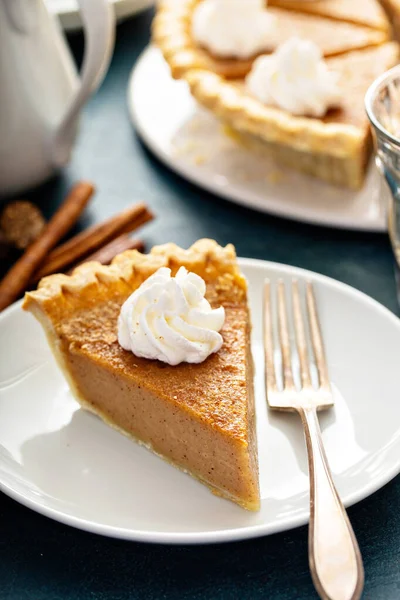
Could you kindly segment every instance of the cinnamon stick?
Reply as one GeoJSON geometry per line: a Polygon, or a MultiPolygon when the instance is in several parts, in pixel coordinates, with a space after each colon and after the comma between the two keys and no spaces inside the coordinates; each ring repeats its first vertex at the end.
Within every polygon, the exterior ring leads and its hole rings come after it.
{"type": "Polygon", "coordinates": [[[142,240],[132,238],[127,234],[123,234],[83,260],[73,267],[67,274],[70,274],[78,265],[92,261],[96,261],[104,265],[109,265],[117,255],[127,250],[137,250],[141,252],[144,250],[144,244],[142,240]]]}
{"type": "Polygon", "coordinates": [[[0,311],[15,301],[26,288],[34,272],[39,268],[47,254],[70,229],[75,224],[92,195],[95,187],[89,182],[80,182],[75,185],[36,241],[32,243],[21,257],[8,272],[0,284],[0,311]]]}
{"type": "Polygon", "coordinates": [[[64,272],[70,265],[82,260],[86,257],[122,234],[131,232],[139,227],[153,218],[151,213],[143,203],[139,203],[117,214],[105,221],[95,225],[78,234],[63,244],[59,246],[49,254],[38,271],[36,271],[32,280],[35,283],[45,276],[59,272],[64,272]]]}

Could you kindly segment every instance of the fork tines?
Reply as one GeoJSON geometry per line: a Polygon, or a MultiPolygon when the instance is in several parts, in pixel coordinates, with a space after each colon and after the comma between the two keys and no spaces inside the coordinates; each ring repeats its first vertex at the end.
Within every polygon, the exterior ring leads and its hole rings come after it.
{"type": "Polygon", "coordinates": [[[264,308],[264,337],[266,377],[268,400],[272,406],[271,395],[280,392],[297,392],[299,387],[304,391],[315,391],[315,387],[320,391],[330,392],[330,386],[328,372],[313,286],[309,281],[305,283],[305,301],[306,311],[302,310],[301,292],[299,283],[296,279],[291,281],[291,320],[289,316],[286,298],[286,286],[282,279],[278,281],[274,298],[272,292],[274,288],[268,279],[265,283],[264,308]],[[279,351],[282,365],[282,380],[283,390],[279,387],[275,364],[275,347],[279,351]],[[318,376],[318,384],[313,386],[310,364],[314,361],[318,376]],[[299,369],[294,369],[293,350],[297,354],[299,369]],[[277,345],[274,340],[274,324],[277,320],[277,345]],[[274,317],[273,304],[276,304],[276,320],[274,317]],[[294,328],[294,335],[290,335],[292,321],[294,328]],[[307,313],[307,319],[304,318],[303,312],[307,313]],[[308,339],[311,343],[311,354],[308,339]],[[294,338],[295,342],[290,341],[294,338]]]}

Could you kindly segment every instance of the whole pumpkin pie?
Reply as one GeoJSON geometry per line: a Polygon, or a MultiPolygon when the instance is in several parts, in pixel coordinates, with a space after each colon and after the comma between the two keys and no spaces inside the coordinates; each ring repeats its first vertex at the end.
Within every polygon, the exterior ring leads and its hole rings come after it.
{"type": "MultiPolygon", "coordinates": [[[[399,47],[396,41],[388,41],[389,34],[381,8],[373,3],[368,3],[365,19],[357,22],[349,2],[334,0],[321,0],[301,3],[308,6],[301,12],[295,9],[299,2],[288,3],[278,0],[279,8],[273,7],[261,10],[272,19],[269,34],[267,27],[263,49],[248,57],[219,55],[197,35],[196,19],[200,10],[212,2],[219,4],[218,10],[223,10],[224,0],[183,0],[176,3],[168,1],[160,4],[154,24],[154,37],[171,69],[172,75],[186,80],[194,97],[224,122],[224,130],[245,146],[272,157],[278,162],[331,183],[357,189],[362,186],[370,153],[370,131],[364,108],[364,95],[375,78],[399,61],[399,47]],[[308,87],[310,98],[303,112],[289,110],[291,97],[296,98],[302,93],[301,71],[308,78],[307,67],[310,63],[312,72],[320,73],[319,59],[315,65],[308,62],[309,56],[292,56],[293,65],[285,79],[279,69],[273,73],[276,88],[278,80],[284,81],[279,90],[280,103],[275,102],[271,95],[263,101],[248,86],[249,78],[262,57],[277,55],[283,47],[294,39],[293,33],[300,40],[308,42],[319,52],[324,63],[323,69],[334,73],[337,86],[334,102],[325,106],[324,111],[315,113],[307,110],[313,103],[312,94],[324,96],[325,90],[319,81],[304,80],[304,89],[308,87]]],[[[232,22],[240,33],[240,21],[231,20],[225,29],[221,26],[217,33],[223,36],[232,22]]],[[[236,10],[242,0],[236,0],[230,6],[225,2],[227,19],[230,11],[236,10]]],[[[242,27],[244,32],[250,31],[249,27],[258,28],[258,18],[242,27]]],[[[251,13],[243,8],[243,19],[251,13]]],[[[288,57],[281,62],[288,69],[288,57]]],[[[211,27],[206,29],[207,37],[211,36],[211,27]]],[[[223,49],[216,34],[215,41],[223,49]]]]}
{"type": "MultiPolygon", "coordinates": [[[[130,250],[120,255],[107,267],[95,262],[79,266],[70,276],[54,275],[43,279],[37,290],[26,294],[23,307],[34,315],[43,326],[50,345],[75,397],[82,407],[100,416],[104,421],[145,446],[172,464],[189,473],[205,484],[216,494],[229,499],[250,510],[258,510],[260,505],[253,383],[253,370],[250,343],[250,318],[247,300],[247,284],[239,269],[233,246],[221,247],[212,240],[200,240],[186,251],[172,244],[153,248],[149,256],[130,250]],[[121,345],[120,330],[121,308],[127,306],[134,290],[141,290],[147,296],[151,278],[170,269],[171,278],[182,268],[189,270],[188,279],[198,276],[205,281],[205,303],[213,310],[224,310],[225,318],[221,332],[221,345],[203,362],[182,362],[173,365],[137,356],[121,345]]],[[[162,335],[156,341],[162,344],[162,335]]],[[[173,345],[168,349],[174,353],[173,345]]]]}

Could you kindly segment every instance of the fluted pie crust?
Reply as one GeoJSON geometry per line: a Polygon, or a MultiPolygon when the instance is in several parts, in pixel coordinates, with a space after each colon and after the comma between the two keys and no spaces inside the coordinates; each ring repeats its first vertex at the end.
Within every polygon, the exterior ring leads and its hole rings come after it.
{"type": "Polygon", "coordinates": [[[221,247],[213,240],[199,240],[188,251],[171,244],[153,248],[148,256],[135,251],[128,251],[116,257],[109,267],[94,262],[80,265],[71,276],[53,275],[42,280],[37,290],[26,294],[23,308],[31,312],[42,324],[59,365],[63,371],[76,398],[82,406],[98,415],[107,423],[141,443],[172,464],[189,473],[204,483],[215,493],[229,499],[250,510],[258,510],[260,501],[253,387],[253,373],[250,343],[250,319],[247,301],[247,284],[238,267],[233,246],[221,247]],[[225,306],[226,318],[222,333],[224,342],[220,351],[198,365],[185,363],[175,366],[139,358],[121,348],[117,340],[117,320],[122,303],[138,286],[161,266],[170,267],[174,274],[181,265],[205,278],[207,288],[206,296],[213,306],[225,306]]]}
{"type": "MultiPolygon", "coordinates": [[[[370,131],[364,108],[364,96],[367,89],[376,77],[399,61],[399,44],[389,40],[388,23],[378,3],[373,11],[373,0],[368,2],[365,19],[375,23],[375,27],[351,23],[352,8],[349,0],[321,0],[303,5],[313,5],[316,13],[319,5],[321,11],[337,6],[338,14],[321,16],[280,8],[271,8],[279,23],[295,21],[297,36],[313,39],[321,47],[331,68],[339,72],[342,95],[341,108],[329,111],[323,119],[295,116],[285,111],[261,103],[247,92],[243,78],[250,69],[255,57],[250,60],[220,59],[210,54],[193,39],[191,28],[193,12],[201,0],[166,0],[159,5],[153,28],[153,39],[157,43],[170,67],[173,76],[187,81],[193,96],[231,128],[242,143],[269,156],[273,156],[276,161],[334,184],[356,189],[362,186],[370,153],[370,131]],[[340,4],[342,13],[348,7],[348,16],[341,21],[340,4]]],[[[281,7],[285,2],[276,0],[281,7]]]]}

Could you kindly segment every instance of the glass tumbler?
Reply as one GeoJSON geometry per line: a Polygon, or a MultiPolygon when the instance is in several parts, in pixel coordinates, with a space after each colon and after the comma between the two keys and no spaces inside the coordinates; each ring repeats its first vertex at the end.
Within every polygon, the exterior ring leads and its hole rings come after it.
{"type": "Polygon", "coordinates": [[[365,98],[365,103],[367,114],[372,126],[376,155],[376,164],[384,180],[383,186],[388,197],[388,230],[393,250],[395,260],[398,297],[400,303],[400,65],[388,71],[378,78],[370,87],[365,98]]]}

